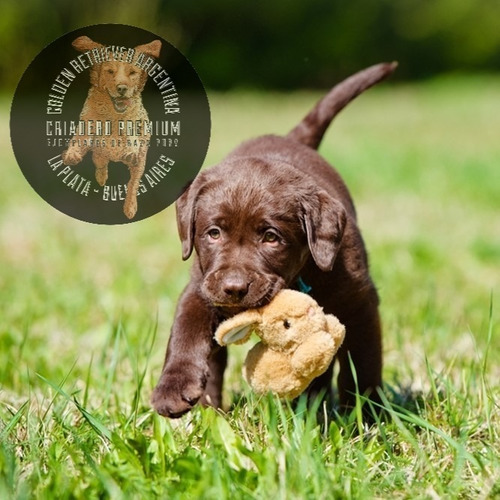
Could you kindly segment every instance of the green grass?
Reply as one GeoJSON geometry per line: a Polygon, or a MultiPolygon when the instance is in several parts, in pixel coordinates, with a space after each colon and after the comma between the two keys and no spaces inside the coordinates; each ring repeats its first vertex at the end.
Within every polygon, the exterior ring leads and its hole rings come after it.
{"type": "MultiPolygon", "coordinates": [[[[246,347],[233,347],[225,392],[227,414],[199,408],[176,422],[163,419],[152,413],[148,400],[160,370],[177,297],[188,279],[189,264],[181,262],[173,208],[145,221],[121,227],[100,227],[79,222],[55,211],[34,193],[15,164],[8,140],[8,99],[2,100],[0,158],[3,168],[0,203],[0,498],[232,498],[320,498],[498,498],[500,494],[500,341],[498,336],[500,267],[500,80],[493,78],[443,79],[417,85],[380,87],[357,100],[335,121],[320,150],[342,172],[356,200],[360,222],[370,253],[373,274],[380,291],[385,334],[386,419],[369,427],[360,423],[357,412],[345,417],[324,416],[322,409],[307,412],[301,402],[293,409],[271,398],[256,398],[241,380],[240,369],[246,347]]],[[[211,95],[213,133],[207,165],[217,161],[240,140],[262,133],[288,131],[320,94],[258,94],[241,92],[211,95]]]]}

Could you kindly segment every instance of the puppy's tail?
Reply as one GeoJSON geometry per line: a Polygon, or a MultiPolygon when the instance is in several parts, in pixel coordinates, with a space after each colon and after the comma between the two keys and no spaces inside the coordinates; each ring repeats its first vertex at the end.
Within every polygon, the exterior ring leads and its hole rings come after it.
{"type": "Polygon", "coordinates": [[[390,75],[394,72],[397,66],[397,62],[383,63],[375,65],[358,72],[338,84],[324,97],[315,106],[304,118],[298,125],[287,134],[288,138],[306,145],[314,149],[317,149],[329,125],[336,115],[352,100],[364,91],[390,75]]]}

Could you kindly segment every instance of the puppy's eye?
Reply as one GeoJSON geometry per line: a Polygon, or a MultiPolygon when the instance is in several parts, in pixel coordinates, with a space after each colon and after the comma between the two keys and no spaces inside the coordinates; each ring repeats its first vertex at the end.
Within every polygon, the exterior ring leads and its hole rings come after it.
{"type": "Polygon", "coordinates": [[[114,75],[114,70],[112,69],[107,69],[107,73],[112,75],[113,73],[114,75]]]}
{"type": "Polygon", "coordinates": [[[138,71],[132,70],[129,72],[129,76],[132,76],[136,74],[137,72],[138,71]]]}
{"type": "Polygon", "coordinates": [[[221,234],[220,229],[216,228],[211,228],[207,233],[210,239],[215,240],[219,239],[221,234]]]}
{"type": "Polygon", "coordinates": [[[279,242],[279,235],[273,231],[269,230],[268,230],[264,233],[263,237],[263,241],[264,243],[268,243],[275,244],[279,242]]]}
{"type": "Polygon", "coordinates": [[[290,322],[288,320],[284,320],[283,323],[283,325],[285,329],[289,329],[291,326],[290,322]]]}

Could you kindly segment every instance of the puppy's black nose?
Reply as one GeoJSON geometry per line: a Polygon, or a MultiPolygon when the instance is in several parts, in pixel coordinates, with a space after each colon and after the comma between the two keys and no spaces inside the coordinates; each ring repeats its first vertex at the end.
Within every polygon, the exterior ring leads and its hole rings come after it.
{"type": "Polygon", "coordinates": [[[125,94],[127,90],[127,86],[123,84],[119,84],[121,85],[117,85],[117,90],[120,95],[121,95],[125,94]]]}
{"type": "Polygon", "coordinates": [[[235,276],[226,278],[223,284],[223,290],[226,296],[233,301],[240,301],[248,293],[249,283],[244,279],[240,277],[235,276]]]}

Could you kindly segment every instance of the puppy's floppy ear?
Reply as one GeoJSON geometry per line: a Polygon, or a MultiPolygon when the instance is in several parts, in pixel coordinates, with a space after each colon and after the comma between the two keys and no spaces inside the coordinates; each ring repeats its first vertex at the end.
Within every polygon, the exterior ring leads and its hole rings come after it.
{"type": "MultiPolygon", "coordinates": [[[[89,37],[85,36],[80,36],[73,41],[72,45],[77,51],[82,52],[86,52],[94,49],[98,49],[105,48],[103,44],[93,41],[89,37]]],[[[98,68],[100,68],[100,64],[96,65],[92,64],[90,68],[90,82],[92,86],[98,86],[98,68]]]]}
{"type": "Polygon", "coordinates": [[[193,248],[194,232],[195,208],[195,201],[196,197],[191,183],[186,188],[182,195],[177,200],[175,204],[176,210],[176,215],[178,231],[182,246],[182,259],[186,260],[190,257],[193,248]]]}
{"type": "Polygon", "coordinates": [[[303,197],[301,202],[302,210],[302,218],[305,228],[309,248],[313,258],[318,267],[323,271],[330,271],[333,267],[334,261],[341,243],[346,223],[346,212],[342,204],[334,199],[323,190],[320,190],[308,196],[303,197]]]}
{"type": "Polygon", "coordinates": [[[176,208],[177,224],[182,246],[182,256],[183,260],[187,260],[193,251],[196,214],[196,203],[199,195],[205,185],[205,178],[204,171],[196,177],[194,181],[187,185],[182,195],[177,200],[175,204],[176,208]]]}
{"type": "Polygon", "coordinates": [[[137,52],[141,52],[152,57],[157,58],[159,57],[161,46],[162,44],[160,40],[155,40],[147,44],[140,45],[135,47],[135,51],[137,52]]]}
{"type": "MultiPolygon", "coordinates": [[[[147,44],[140,45],[135,47],[136,57],[136,64],[141,54],[155,58],[159,58],[160,51],[162,44],[160,40],[155,40],[147,44]]],[[[140,80],[138,88],[141,93],[144,88],[148,77],[148,73],[143,68],[144,61],[140,64],[137,65],[143,69],[140,74],[140,80]]]]}
{"type": "Polygon", "coordinates": [[[72,44],[73,47],[80,52],[86,52],[90,50],[103,47],[103,45],[90,39],[89,37],[85,36],[80,36],[73,41],[72,44]]]}

